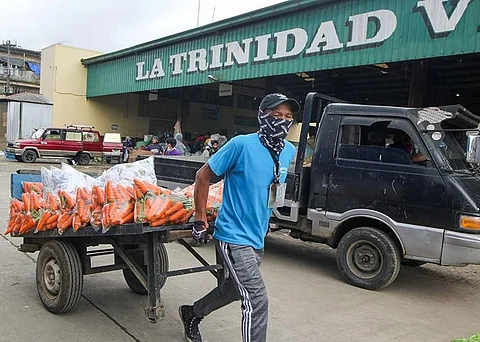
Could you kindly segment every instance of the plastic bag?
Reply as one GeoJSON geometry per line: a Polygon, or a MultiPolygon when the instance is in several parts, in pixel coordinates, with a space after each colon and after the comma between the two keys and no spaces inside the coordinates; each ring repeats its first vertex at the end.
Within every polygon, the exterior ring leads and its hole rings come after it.
{"type": "Polygon", "coordinates": [[[133,178],[133,187],[135,195],[135,210],[134,214],[135,222],[140,223],[152,222],[154,218],[154,212],[150,210],[153,204],[158,202],[157,197],[164,196],[161,198],[165,198],[165,196],[170,196],[172,192],[168,189],[155,185],[147,181],[144,181],[138,178],[133,178]]]}
{"type": "Polygon", "coordinates": [[[105,203],[105,193],[104,188],[100,187],[101,186],[94,185],[92,189],[92,210],[90,222],[91,225],[94,230],[97,231],[101,228],[102,224],[103,210],[105,203]]]}
{"type": "Polygon", "coordinates": [[[134,198],[133,187],[129,187],[121,184],[113,184],[112,180],[107,180],[105,187],[105,204],[103,208],[102,219],[102,232],[105,233],[112,227],[116,225],[129,223],[134,221],[134,198]]]}
{"type": "Polygon", "coordinates": [[[66,230],[72,226],[73,222],[74,211],[75,205],[75,197],[63,190],[58,190],[58,194],[60,201],[60,209],[59,218],[57,224],[57,228],[60,235],[66,230]]]}
{"type": "Polygon", "coordinates": [[[6,231],[5,230],[4,235],[12,234],[14,233],[18,233],[20,226],[19,222],[17,222],[17,218],[19,215],[23,215],[23,204],[20,200],[13,198],[10,203],[9,218],[6,231]]]}
{"type": "Polygon", "coordinates": [[[39,211],[40,215],[39,220],[36,227],[35,233],[48,230],[55,229],[57,226],[59,215],[59,200],[57,196],[52,193],[48,193],[45,200],[43,208],[39,211]]]}
{"type": "Polygon", "coordinates": [[[20,234],[24,234],[30,231],[35,229],[40,218],[43,207],[42,199],[40,195],[35,192],[29,193],[23,193],[22,195],[23,209],[24,215],[21,222],[21,225],[18,232],[20,234]]]}
{"type": "Polygon", "coordinates": [[[106,181],[111,181],[116,184],[132,185],[134,177],[153,184],[156,184],[157,180],[154,167],[154,158],[152,155],[151,157],[138,161],[132,163],[124,164],[119,164],[114,166],[103,172],[101,176],[97,178],[97,180],[101,186],[106,185],[106,181]]]}
{"type": "Polygon", "coordinates": [[[44,184],[45,193],[51,192],[56,193],[60,190],[66,191],[68,194],[75,195],[77,187],[87,188],[91,189],[94,185],[98,184],[98,180],[73,168],[69,164],[62,163],[61,169],[53,167],[49,170],[42,167],[41,170],[42,183],[44,184]]]}
{"type": "Polygon", "coordinates": [[[86,226],[90,223],[91,216],[92,206],[91,200],[92,194],[90,189],[85,187],[77,187],[76,192],[76,202],[75,204],[72,225],[75,232],[82,228],[86,226]]]}

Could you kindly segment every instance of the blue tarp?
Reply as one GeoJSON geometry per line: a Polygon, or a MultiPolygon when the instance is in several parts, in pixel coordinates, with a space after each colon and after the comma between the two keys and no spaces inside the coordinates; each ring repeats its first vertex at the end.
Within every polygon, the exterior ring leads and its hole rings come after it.
{"type": "Polygon", "coordinates": [[[27,60],[27,63],[29,67],[34,73],[35,74],[39,76],[40,74],[40,65],[36,63],[32,62],[28,62],[27,60]]]}

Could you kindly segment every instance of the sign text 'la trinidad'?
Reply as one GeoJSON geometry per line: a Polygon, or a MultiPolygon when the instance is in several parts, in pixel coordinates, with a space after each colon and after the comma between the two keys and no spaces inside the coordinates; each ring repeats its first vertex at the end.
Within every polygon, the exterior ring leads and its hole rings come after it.
{"type": "MultiPolygon", "coordinates": [[[[299,27],[277,32],[246,38],[240,41],[233,41],[213,46],[170,55],[168,62],[156,57],[151,65],[146,65],[146,61],[136,63],[137,71],[135,80],[139,81],[166,77],[164,62],[168,63],[169,74],[173,76],[201,71],[220,69],[236,65],[240,66],[250,64],[296,57],[303,53],[305,58],[328,52],[333,53],[338,51],[365,48],[374,48],[380,46],[394,34],[397,28],[397,16],[392,10],[380,9],[375,11],[349,16],[345,30],[349,30],[349,41],[341,42],[335,24],[332,20],[320,23],[315,33],[310,37],[305,29],[299,27]],[[373,34],[367,29],[372,21],[376,23],[376,29],[373,34]]],[[[417,2],[414,10],[410,15],[422,15],[426,28],[433,40],[447,36],[454,31],[473,0],[459,0],[454,8],[448,14],[445,6],[446,0],[425,0],[417,2]]]]}

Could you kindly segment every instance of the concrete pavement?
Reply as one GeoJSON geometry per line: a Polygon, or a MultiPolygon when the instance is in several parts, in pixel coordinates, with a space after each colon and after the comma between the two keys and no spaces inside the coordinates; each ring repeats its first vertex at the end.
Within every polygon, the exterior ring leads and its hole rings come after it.
{"type": "MultiPolygon", "coordinates": [[[[296,241],[280,232],[267,237],[266,258],[262,266],[270,301],[269,341],[354,341],[358,342],[411,341],[450,341],[456,337],[467,337],[480,331],[480,321],[477,314],[477,307],[480,300],[480,267],[448,268],[429,265],[416,268],[403,267],[397,280],[388,288],[375,292],[359,289],[344,283],[336,268],[335,251],[320,245],[296,241]]],[[[15,250],[21,239],[0,236],[0,341],[36,341],[40,342],[71,341],[183,341],[182,326],[176,310],[179,305],[192,302],[215,286],[215,279],[208,273],[189,275],[169,278],[161,294],[166,311],[165,319],[155,324],[149,323],[142,312],[148,298],[133,293],[126,284],[120,271],[85,276],[83,294],[78,306],[68,314],[54,315],[45,310],[37,296],[35,282],[35,254],[25,254],[15,250]]],[[[240,341],[240,303],[234,303],[204,319],[201,326],[204,341],[240,341]]],[[[9,174],[23,164],[0,161],[0,204],[0,226],[5,227],[8,213],[9,191],[9,174]]],[[[167,244],[172,269],[197,265],[192,256],[178,243],[167,244]]],[[[213,245],[196,248],[208,259],[213,262],[213,245]]],[[[96,262],[108,262],[105,257],[96,262]]]]}

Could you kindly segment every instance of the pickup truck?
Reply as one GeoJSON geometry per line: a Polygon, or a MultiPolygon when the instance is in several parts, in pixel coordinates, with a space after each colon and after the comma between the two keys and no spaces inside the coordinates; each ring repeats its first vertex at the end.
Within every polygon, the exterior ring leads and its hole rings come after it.
{"type": "MultiPolygon", "coordinates": [[[[480,264],[480,153],[479,118],[460,105],[419,109],[350,104],[316,93],[311,93],[306,96],[295,162],[288,174],[285,207],[274,209],[269,229],[289,229],[293,238],[325,244],[337,250],[337,265],[341,274],[349,284],[374,291],[389,286],[396,278],[402,264],[417,266],[427,263],[449,266],[463,266],[469,264],[480,264]],[[395,136],[407,136],[404,148],[398,148],[395,136]],[[311,140],[312,157],[305,154],[311,140]]],[[[194,177],[194,169],[199,167],[201,161],[171,160],[156,157],[156,170],[159,183],[190,183],[194,177]],[[178,164],[176,168],[171,167],[172,162],[178,164]]]]}
{"type": "Polygon", "coordinates": [[[119,133],[106,133],[104,138],[92,126],[69,125],[61,128],[55,127],[51,127],[35,132],[30,139],[25,139],[7,143],[5,154],[7,158],[23,162],[30,163],[35,162],[37,158],[63,158],[81,165],[88,165],[92,158],[98,157],[104,160],[110,160],[116,157],[120,162],[123,147],[119,133]]]}

